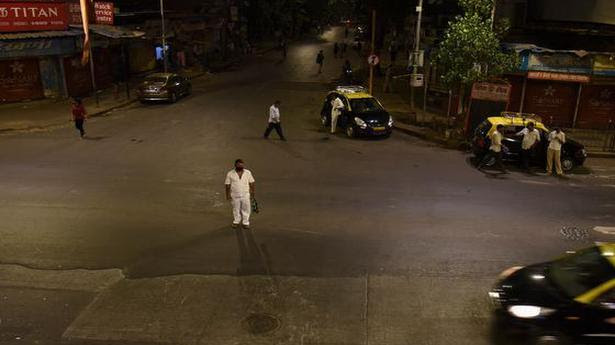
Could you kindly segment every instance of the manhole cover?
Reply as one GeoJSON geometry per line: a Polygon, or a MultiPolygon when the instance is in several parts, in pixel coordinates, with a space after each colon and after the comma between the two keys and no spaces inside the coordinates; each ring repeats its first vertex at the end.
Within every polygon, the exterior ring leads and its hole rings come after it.
{"type": "Polygon", "coordinates": [[[262,335],[270,333],[276,330],[280,327],[280,322],[277,318],[272,315],[266,314],[252,314],[245,319],[244,318],[243,324],[249,333],[256,335],[262,335]]]}
{"type": "Polygon", "coordinates": [[[562,227],[560,230],[561,235],[566,239],[569,240],[577,241],[586,240],[589,238],[589,231],[586,229],[584,229],[576,227],[562,227]]]}

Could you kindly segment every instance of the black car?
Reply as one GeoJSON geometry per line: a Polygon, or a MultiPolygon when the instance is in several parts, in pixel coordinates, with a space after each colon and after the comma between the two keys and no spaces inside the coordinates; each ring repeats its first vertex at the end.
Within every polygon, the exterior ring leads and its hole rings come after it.
{"type": "Polygon", "coordinates": [[[189,79],[174,73],[156,73],[146,77],[143,82],[139,85],[138,92],[138,97],[141,102],[150,101],[168,101],[172,103],[176,102],[179,98],[190,94],[192,90],[192,86],[189,79]]]}
{"type": "Polygon", "coordinates": [[[338,119],[337,127],[344,130],[348,137],[369,136],[374,136],[387,137],[391,135],[393,124],[393,119],[376,98],[370,95],[363,87],[357,86],[346,86],[344,87],[339,87],[329,93],[325,99],[322,108],[320,116],[322,125],[326,127],[331,125],[331,117],[332,101],[336,98],[340,98],[344,104],[344,108],[338,119]]]}
{"type": "Polygon", "coordinates": [[[606,243],[587,248],[553,261],[520,268],[512,268],[502,273],[501,279],[488,294],[494,303],[496,320],[494,330],[496,340],[507,340],[501,343],[512,343],[533,344],[542,342],[557,344],[615,344],[615,243],[606,243]]]}
{"type": "MultiPolygon", "coordinates": [[[[540,133],[541,139],[536,149],[531,161],[532,165],[544,167],[546,163],[546,158],[548,147],[548,137],[549,131],[540,121],[529,119],[514,117],[490,117],[475,128],[472,144],[473,151],[478,160],[481,160],[488,151],[490,144],[490,134],[494,131],[496,126],[500,124],[504,126],[503,134],[504,138],[502,142],[504,147],[503,154],[503,160],[509,162],[520,162],[521,158],[521,148],[522,138],[515,135],[524,128],[529,121],[534,122],[540,133]]],[[[567,137],[566,142],[562,145],[561,158],[562,168],[565,172],[569,172],[578,166],[582,166],[587,158],[587,154],[583,145],[573,139],[567,137]]],[[[486,166],[492,166],[495,162],[495,157],[490,162],[486,162],[486,166]]]]}

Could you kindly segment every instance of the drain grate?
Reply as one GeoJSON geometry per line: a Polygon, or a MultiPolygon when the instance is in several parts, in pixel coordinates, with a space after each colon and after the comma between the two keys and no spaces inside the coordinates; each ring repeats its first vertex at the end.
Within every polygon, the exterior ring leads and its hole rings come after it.
{"type": "Polygon", "coordinates": [[[272,315],[268,314],[252,314],[243,320],[243,325],[246,330],[250,333],[256,335],[265,335],[273,332],[280,327],[280,323],[279,319],[272,315]]]}
{"type": "Polygon", "coordinates": [[[577,227],[566,227],[568,226],[560,228],[560,233],[565,239],[573,241],[579,241],[588,240],[590,236],[590,234],[589,230],[577,227]]]}

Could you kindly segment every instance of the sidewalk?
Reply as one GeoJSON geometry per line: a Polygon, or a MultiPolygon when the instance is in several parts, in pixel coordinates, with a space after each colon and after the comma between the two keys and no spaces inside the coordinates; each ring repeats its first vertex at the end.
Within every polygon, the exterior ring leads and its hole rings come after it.
{"type": "MultiPolygon", "coordinates": [[[[45,99],[41,100],[0,105],[0,135],[14,132],[27,131],[35,131],[66,124],[71,120],[71,105],[69,99],[45,99]]],[[[95,95],[83,99],[83,101],[89,117],[97,117],[119,108],[127,106],[137,101],[135,89],[141,79],[130,80],[130,97],[126,97],[126,84],[121,85],[117,90],[113,87],[103,90],[99,90],[98,94],[99,102],[97,104],[95,95]]],[[[192,78],[197,78],[207,74],[201,68],[187,69],[182,73],[192,78]]]]}

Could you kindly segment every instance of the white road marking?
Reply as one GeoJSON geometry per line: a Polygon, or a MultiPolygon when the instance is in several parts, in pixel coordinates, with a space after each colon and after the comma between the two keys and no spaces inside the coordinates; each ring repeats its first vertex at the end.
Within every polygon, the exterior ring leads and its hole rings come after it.
{"type": "Polygon", "coordinates": [[[615,227],[596,226],[593,230],[604,234],[611,235],[615,235],[615,227]]]}
{"type": "Polygon", "coordinates": [[[529,180],[520,180],[520,182],[529,184],[544,185],[552,185],[552,183],[548,182],[539,181],[529,180]]]}

